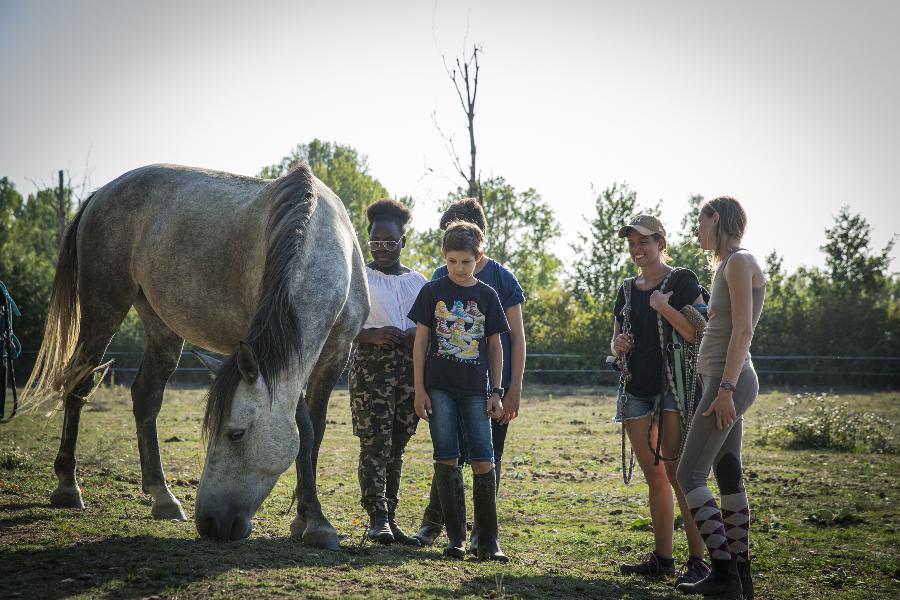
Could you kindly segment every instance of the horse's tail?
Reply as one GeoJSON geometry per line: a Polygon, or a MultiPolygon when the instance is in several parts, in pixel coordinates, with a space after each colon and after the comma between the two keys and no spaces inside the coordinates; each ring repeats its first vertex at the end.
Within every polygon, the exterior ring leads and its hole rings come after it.
{"type": "Polygon", "coordinates": [[[82,205],[66,229],[61,243],[42,342],[32,371],[24,387],[22,398],[23,408],[37,409],[48,399],[57,398],[62,401],[92,369],[88,368],[76,347],[80,326],[80,310],[78,294],[78,261],[76,243],[79,224],[85,209],[93,196],[93,193],[82,205]]]}

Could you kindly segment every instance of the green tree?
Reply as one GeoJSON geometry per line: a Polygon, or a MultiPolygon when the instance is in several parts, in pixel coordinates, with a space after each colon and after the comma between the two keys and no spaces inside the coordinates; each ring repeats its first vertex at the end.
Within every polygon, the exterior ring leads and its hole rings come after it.
{"type": "Polygon", "coordinates": [[[602,305],[612,305],[618,287],[629,272],[627,248],[617,234],[619,229],[637,212],[637,195],[624,183],[615,182],[595,197],[595,213],[590,221],[589,235],[579,234],[578,242],[572,246],[576,256],[573,266],[572,288],[578,302],[596,302],[602,305]]]}
{"type": "Polygon", "coordinates": [[[859,214],[851,213],[848,206],[843,206],[836,217],[834,226],[825,230],[827,243],[820,248],[826,253],[826,264],[830,274],[831,282],[842,295],[855,295],[876,294],[883,291],[889,280],[888,268],[890,261],[890,253],[894,244],[894,238],[890,240],[880,252],[870,251],[871,228],[866,219],[859,214]]]}
{"type": "MultiPolygon", "coordinates": [[[[365,211],[367,206],[374,201],[390,196],[386,188],[369,171],[368,158],[350,146],[314,139],[307,144],[299,144],[286,156],[277,163],[263,168],[258,175],[262,178],[277,178],[284,174],[297,162],[304,160],[310,164],[314,174],[339,196],[346,208],[357,233],[361,248],[366,254],[367,226],[365,211]]],[[[413,204],[412,198],[405,197],[397,199],[411,208],[413,204]]]]}
{"type": "Polygon", "coordinates": [[[704,200],[703,195],[692,195],[688,201],[688,210],[681,219],[679,234],[671,237],[668,248],[672,266],[687,268],[696,273],[702,285],[709,287],[710,279],[707,256],[700,248],[694,234],[698,222],[700,209],[704,200]]]}
{"type": "MultiPolygon", "coordinates": [[[[57,253],[58,198],[56,189],[44,189],[30,195],[24,201],[11,182],[5,178],[0,183],[0,276],[19,306],[23,316],[15,322],[15,331],[21,342],[26,353],[19,363],[22,377],[30,370],[34,354],[40,345],[55,269],[57,253]]],[[[63,192],[67,221],[72,215],[72,190],[68,188],[63,192]]]]}

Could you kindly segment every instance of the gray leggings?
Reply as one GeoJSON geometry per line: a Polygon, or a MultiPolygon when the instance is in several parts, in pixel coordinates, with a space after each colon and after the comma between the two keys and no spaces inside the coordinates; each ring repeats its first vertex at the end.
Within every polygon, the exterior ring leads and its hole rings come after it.
{"type": "Polygon", "coordinates": [[[702,397],[696,408],[677,471],[677,481],[685,494],[706,484],[711,468],[714,468],[721,494],[731,494],[743,491],[740,456],[741,452],[743,415],[756,399],[759,389],[759,382],[752,362],[747,362],[740,374],[733,397],[738,418],[731,427],[720,430],[716,429],[716,418],[714,413],[707,416],[702,415],[716,398],[721,377],[701,376],[703,387],[702,397]]]}

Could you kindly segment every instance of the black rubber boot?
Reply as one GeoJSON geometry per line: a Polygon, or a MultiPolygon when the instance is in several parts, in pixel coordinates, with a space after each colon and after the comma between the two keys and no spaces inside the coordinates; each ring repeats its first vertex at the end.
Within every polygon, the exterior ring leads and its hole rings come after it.
{"type": "Polygon", "coordinates": [[[727,560],[713,559],[711,571],[707,577],[697,583],[680,583],[675,590],[688,594],[698,594],[706,596],[720,596],[731,599],[740,600],[743,593],[740,577],[738,573],[736,559],[727,560]]]}
{"type": "Polygon", "coordinates": [[[395,517],[395,510],[389,510],[388,515],[388,525],[395,541],[403,545],[420,547],[422,545],[420,540],[416,537],[406,535],[405,533],[396,522],[395,517]]]}
{"type": "Polygon", "coordinates": [[[394,542],[394,537],[389,526],[387,512],[381,509],[375,509],[370,515],[370,524],[367,533],[368,540],[377,541],[386,544],[390,544],[394,542]]]}
{"type": "MultiPolygon", "coordinates": [[[[477,556],[478,540],[478,530],[474,523],[473,526],[472,533],[470,537],[469,553],[473,555],[477,556]]],[[[496,461],[494,469],[497,494],[499,494],[499,485],[501,477],[501,463],[496,461]]]]}
{"type": "Polygon", "coordinates": [[[478,540],[477,557],[482,560],[494,560],[504,562],[508,561],[508,557],[501,550],[498,541],[498,525],[496,505],[496,479],[493,471],[480,475],[473,475],[474,526],[474,530],[478,532],[478,540]]]}
{"type": "Polygon", "coordinates": [[[443,518],[436,480],[436,476],[432,479],[429,499],[429,503],[424,512],[422,523],[420,528],[413,538],[418,539],[421,546],[429,546],[433,545],[436,539],[441,533],[443,525],[443,518]]]}
{"type": "Polygon", "coordinates": [[[386,470],[386,481],[385,494],[388,511],[388,523],[395,541],[403,545],[414,546],[421,546],[421,542],[417,539],[407,535],[396,522],[396,508],[398,504],[399,490],[401,480],[402,462],[402,453],[401,456],[388,462],[386,470]]]}
{"type": "Polygon", "coordinates": [[[435,477],[448,538],[448,543],[443,552],[445,556],[462,560],[465,556],[466,512],[464,490],[461,471],[456,467],[435,462],[435,477]]]}
{"type": "Polygon", "coordinates": [[[744,600],[754,600],[755,596],[755,592],[751,574],[751,566],[749,560],[739,561],[737,563],[737,569],[741,583],[743,596],[744,600]]]}

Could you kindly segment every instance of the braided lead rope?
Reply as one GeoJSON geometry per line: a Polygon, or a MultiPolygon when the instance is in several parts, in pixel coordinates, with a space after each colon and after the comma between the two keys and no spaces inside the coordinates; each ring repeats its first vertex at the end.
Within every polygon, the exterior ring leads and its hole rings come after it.
{"type": "MultiPolygon", "coordinates": [[[[667,358],[667,350],[661,313],[657,312],[657,322],[662,358],[664,366],[663,379],[663,384],[657,410],[657,440],[655,449],[652,442],[652,429],[653,421],[649,421],[647,435],[648,445],[654,455],[654,464],[658,464],[660,460],[667,461],[677,460],[677,458],[669,458],[662,456],[661,445],[663,434],[664,398],[669,391],[677,397],[677,391],[671,366],[667,358]]],[[[665,293],[667,284],[673,274],[682,269],[673,268],[666,276],[660,286],[660,292],[665,293]]]]}
{"type": "MultiPolygon", "coordinates": [[[[626,465],[626,432],[625,421],[627,401],[627,395],[625,387],[632,377],[628,364],[631,353],[631,349],[619,355],[620,379],[618,393],[621,406],[621,456],[623,480],[625,484],[629,484],[633,476],[635,459],[633,446],[630,449],[630,464],[626,465]]],[[[631,336],[631,286],[634,278],[626,278],[623,284],[623,290],[625,301],[623,312],[622,334],[631,336]]]]}

